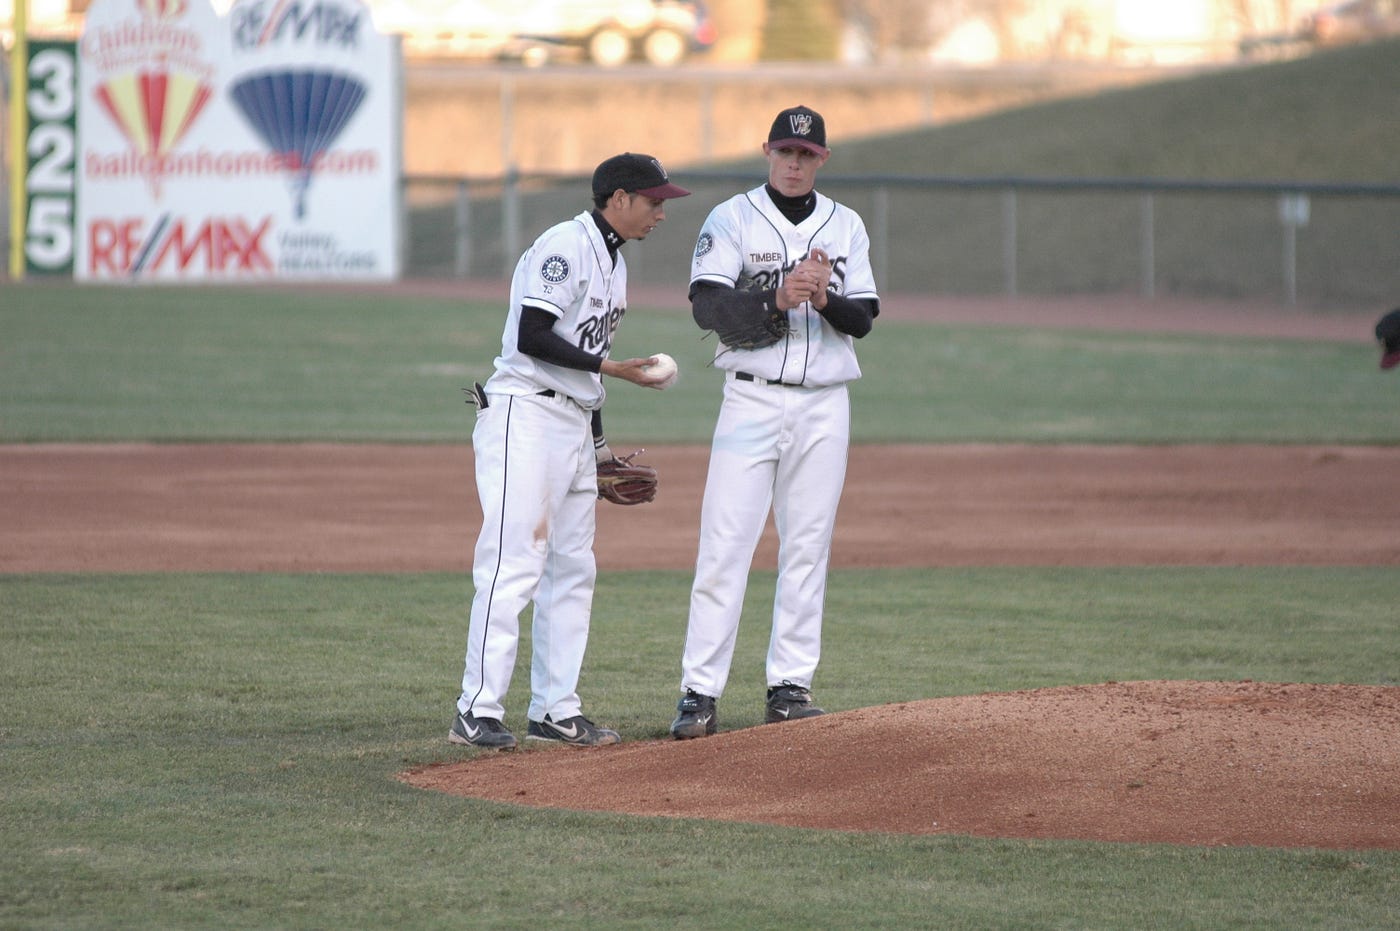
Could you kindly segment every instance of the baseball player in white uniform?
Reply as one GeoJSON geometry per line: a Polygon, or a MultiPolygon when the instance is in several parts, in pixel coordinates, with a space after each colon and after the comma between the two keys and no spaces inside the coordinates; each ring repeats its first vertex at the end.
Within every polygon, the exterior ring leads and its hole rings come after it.
{"type": "Polygon", "coordinates": [[[696,323],[720,335],[714,364],[725,372],[722,407],[715,428],[701,517],[700,541],[682,662],[681,698],[671,732],[678,740],[712,735],[717,729],[716,703],[727,683],[752,557],[771,507],[780,541],[779,568],[766,666],[766,723],[821,715],[809,692],[819,659],[829,550],[846,468],[849,440],[848,382],[861,377],[853,342],[869,333],[880,308],[863,221],[855,212],[814,190],[816,172],[829,158],[823,117],[803,105],[778,113],[763,149],[770,167],[767,183],[715,206],[702,227],[693,259],[690,296],[696,323]],[[773,333],[766,339],[750,340],[755,320],[773,333]]]}
{"type": "Polygon", "coordinates": [[[585,718],[576,689],[588,636],[596,573],[593,551],[597,497],[596,462],[606,451],[601,414],[605,398],[604,375],[655,388],[665,377],[643,370],[650,359],[609,360],[614,335],[626,311],[627,269],[619,248],[627,239],[642,239],[665,219],[664,201],[690,193],[671,183],[660,163],[650,156],[626,153],[601,162],[591,179],[595,208],[550,228],[522,255],[515,269],[500,354],[488,381],[471,389],[478,408],[472,438],[477,486],[483,517],[473,561],[474,592],[461,690],[449,739],[453,743],[500,749],[515,748],[517,740],[504,723],[504,700],[515,666],[521,611],[533,600],[531,683],[527,738],[590,746],[617,743],[620,735],[585,718]]]}

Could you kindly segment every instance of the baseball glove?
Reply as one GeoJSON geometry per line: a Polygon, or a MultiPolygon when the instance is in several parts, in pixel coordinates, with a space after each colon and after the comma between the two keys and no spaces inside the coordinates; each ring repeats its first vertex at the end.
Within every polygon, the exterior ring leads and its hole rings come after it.
{"type": "Polygon", "coordinates": [[[656,469],[645,464],[635,463],[634,459],[646,450],[642,449],[627,456],[605,459],[597,464],[598,497],[619,505],[635,505],[653,501],[656,495],[658,478],[656,469]]]}
{"type": "Polygon", "coordinates": [[[737,294],[706,302],[707,317],[705,321],[729,349],[753,350],[770,346],[785,338],[789,333],[790,327],[787,312],[777,308],[770,293],[765,293],[758,282],[745,279],[737,283],[735,289],[737,294]]]}
{"type": "Polygon", "coordinates": [[[765,303],[759,312],[747,315],[740,319],[726,321],[715,330],[720,341],[733,349],[754,350],[773,345],[787,336],[790,328],[787,313],[765,303]]]}

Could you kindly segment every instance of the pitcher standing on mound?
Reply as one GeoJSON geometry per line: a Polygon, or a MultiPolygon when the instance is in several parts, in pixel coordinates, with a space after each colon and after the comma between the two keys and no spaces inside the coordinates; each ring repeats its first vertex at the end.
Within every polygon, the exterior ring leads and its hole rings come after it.
{"type": "Polygon", "coordinates": [[[830,156],[823,117],[799,105],[778,113],[763,148],[768,164],[768,183],[719,204],[709,215],[699,235],[692,265],[690,296],[695,322],[720,336],[714,364],[725,372],[722,404],[715,429],[701,516],[700,541],[682,662],[681,698],[671,732],[679,740],[716,733],[716,703],[726,688],[752,557],[771,507],[780,541],[779,568],[765,672],[765,723],[822,715],[810,691],[819,660],[828,562],[835,517],[844,482],[850,433],[847,383],[861,376],[853,341],[868,334],[880,309],[863,221],[855,212],[815,190],[816,174],[830,156]]]}

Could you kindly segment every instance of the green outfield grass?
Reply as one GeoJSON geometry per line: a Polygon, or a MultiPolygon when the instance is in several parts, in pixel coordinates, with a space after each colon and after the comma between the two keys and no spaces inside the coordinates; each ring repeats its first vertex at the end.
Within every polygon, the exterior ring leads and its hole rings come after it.
{"type": "MultiPolygon", "coordinates": [[[[460,388],[489,375],[505,318],[502,306],[430,298],[300,291],[168,288],[101,288],[23,285],[7,287],[0,310],[0,441],[187,440],[318,440],[468,442],[471,419],[460,388]]],[[[865,376],[853,389],[856,442],[1334,442],[1391,444],[1400,440],[1400,407],[1394,403],[1394,380],[1378,370],[1371,332],[1344,343],[882,322],[859,349],[865,376]]],[[[707,442],[719,404],[719,374],[709,366],[715,342],[703,338],[686,313],[635,306],[619,331],[615,357],[667,351],[682,365],[681,382],[663,394],[609,380],[608,435],[626,443],[707,442]]]]}
{"type": "MultiPolygon", "coordinates": [[[[0,576],[5,663],[0,685],[0,926],[9,928],[196,927],[789,928],[1382,928],[1400,923],[1400,853],[1238,849],[863,834],[537,810],[407,789],[393,777],[404,768],[470,756],[446,743],[466,627],[467,579],[454,575],[0,576]]],[[[845,571],[833,579],[819,696],[830,711],[933,697],[1075,683],[1160,678],[1397,684],[1393,631],[1395,572],[1381,569],[1020,569],[845,571]]],[[[633,740],[663,740],[674,707],[687,573],[608,573],[601,581],[582,689],[589,712],[633,740]]],[[[770,573],[757,573],[724,706],[726,728],[758,723],[770,573]]],[[[522,721],[529,649],[522,650],[507,721],[522,721]]]]}

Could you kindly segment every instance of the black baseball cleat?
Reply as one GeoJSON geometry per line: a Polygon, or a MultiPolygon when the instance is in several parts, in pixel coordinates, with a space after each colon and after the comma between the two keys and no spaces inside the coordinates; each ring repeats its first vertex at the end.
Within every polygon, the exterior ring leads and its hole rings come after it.
{"type": "Polygon", "coordinates": [[[459,712],[455,719],[448,738],[452,744],[467,745],[490,749],[506,750],[515,748],[518,744],[515,736],[497,719],[473,716],[469,713],[459,712]]]}
{"type": "Polygon", "coordinates": [[[765,723],[774,723],[824,715],[824,710],[812,704],[812,697],[809,689],[785,681],[782,685],[768,688],[767,693],[765,723]]]}
{"type": "Polygon", "coordinates": [[[670,728],[671,735],[677,739],[689,739],[715,735],[717,728],[716,699],[688,689],[680,700],[677,709],[678,713],[670,728]]]}
{"type": "Polygon", "coordinates": [[[617,744],[622,741],[618,731],[596,725],[581,714],[559,721],[553,721],[548,714],[542,721],[529,721],[526,738],[530,740],[545,740],[587,747],[617,744]]]}

